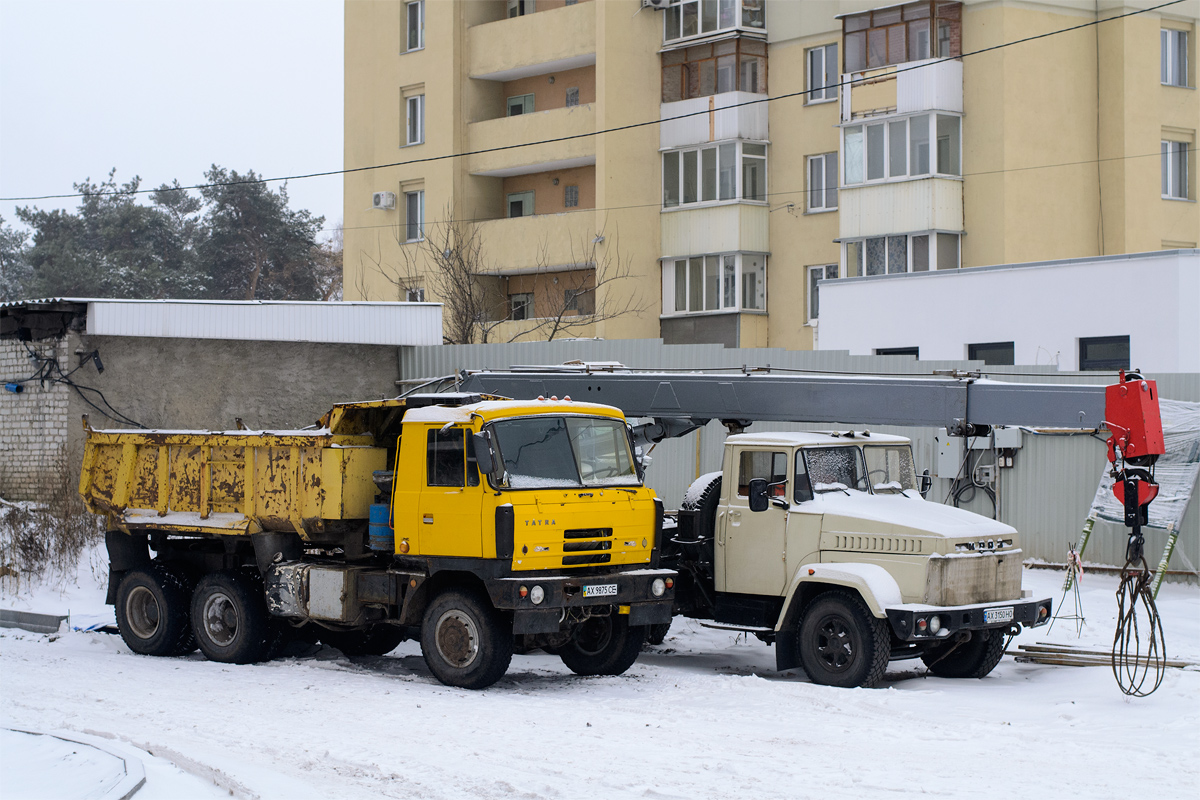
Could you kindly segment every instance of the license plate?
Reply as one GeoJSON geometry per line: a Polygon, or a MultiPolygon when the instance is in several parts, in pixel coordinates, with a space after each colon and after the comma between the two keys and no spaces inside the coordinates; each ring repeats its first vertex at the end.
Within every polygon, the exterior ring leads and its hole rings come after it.
{"type": "MultiPolygon", "coordinates": [[[[617,596],[618,592],[618,584],[603,584],[601,585],[588,585],[583,587],[583,597],[617,596]]],[[[1010,610],[1010,618],[1011,616],[1011,608],[1010,610]]]]}
{"type": "Polygon", "coordinates": [[[1000,623],[1012,621],[1014,617],[1014,611],[1013,607],[995,608],[985,609],[985,624],[1000,623]]]}

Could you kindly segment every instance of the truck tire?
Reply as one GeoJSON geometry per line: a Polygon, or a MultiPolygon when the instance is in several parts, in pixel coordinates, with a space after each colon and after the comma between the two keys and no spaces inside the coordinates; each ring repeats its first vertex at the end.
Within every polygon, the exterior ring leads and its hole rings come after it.
{"type": "Polygon", "coordinates": [[[704,474],[690,485],[681,504],[681,509],[696,511],[694,532],[697,539],[709,539],[715,535],[716,512],[720,497],[722,482],[722,473],[704,474]]]}
{"type": "Polygon", "coordinates": [[[570,641],[560,649],[559,655],[565,665],[573,672],[580,675],[621,675],[635,662],[640,651],[646,634],[645,626],[630,626],[626,615],[614,614],[603,617],[591,617],[575,628],[570,641]]]}
{"type": "Polygon", "coordinates": [[[660,645],[664,642],[672,623],[668,623],[654,624],[646,626],[646,643],[653,645],[660,645]]]}
{"type": "Polygon", "coordinates": [[[505,673],[511,661],[513,650],[512,626],[506,626],[486,598],[475,592],[458,589],[450,589],[439,594],[427,607],[421,629],[421,649],[426,664],[437,679],[446,685],[470,689],[484,689],[496,683],[505,673]]]}
{"type": "Polygon", "coordinates": [[[245,570],[226,570],[207,574],[198,583],[193,595],[191,609],[192,625],[199,648],[208,659],[222,663],[247,664],[265,660],[277,642],[279,632],[267,609],[260,583],[245,570]]]}
{"type": "Polygon", "coordinates": [[[983,678],[995,668],[1003,657],[1005,640],[1004,631],[994,629],[974,631],[971,639],[947,654],[950,647],[950,643],[933,648],[920,656],[922,660],[934,675],[946,678],[983,678]]]}
{"type": "Polygon", "coordinates": [[[323,643],[339,650],[346,656],[360,656],[364,655],[381,656],[392,651],[401,643],[407,639],[404,629],[394,625],[380,624],[361,631],[350,630],[338,631],[324,629],[320,631],[319,638],[323,643]]]}
{"type": "Polygon", "coordinates": [[[118,587],[115,608],[116,619],[122,639],[134,653],[154,656],[176,656],[188,653],[195,649],[190,622],[190,587],[182,574],[163,565],[157,564],[146,568],[131,570],[125,574],[118,587]]]}
{"type": "Polygon", "coordinates": [[[813,683],[849,688],[875,686],[884,675],[890,657],[890,633],[885,620],[876,619],[858,596],[842,591],[831,591],[818,596],[805,610],[799,626],[798,645],[801,665],[813,683]]]}

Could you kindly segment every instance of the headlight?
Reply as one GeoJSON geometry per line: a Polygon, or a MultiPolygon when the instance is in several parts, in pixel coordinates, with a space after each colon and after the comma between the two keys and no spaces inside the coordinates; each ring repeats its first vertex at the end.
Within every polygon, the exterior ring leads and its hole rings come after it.
{"type": "Polygon", "coordinates": [[[940,617],[935,615],[929,619],[929,629],[930,633],[935,634],[941,629],[941,622],[940,617]]]}
{"type": "Polygon", "coordinates": [[[530,591],[530,599],[534,605],[540,604],[544,600],[545,594],[543,588],[539,585],[535,585],[530,591]]]}
{"type": "Polygon", "coordinates": [[[656,578],[652,584],[652,592],[655,597],[660,597],[664,594],[666,587],[665,583],[661,578],[656,578]]]}

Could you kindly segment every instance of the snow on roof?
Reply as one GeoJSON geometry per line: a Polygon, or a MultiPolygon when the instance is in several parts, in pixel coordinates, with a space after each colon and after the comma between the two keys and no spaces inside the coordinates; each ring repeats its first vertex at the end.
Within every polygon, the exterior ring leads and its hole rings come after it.
{"type": "Polygon", "coordinates": [[[610,406],[585,402],[565,401],[506,400],[502,401],[488,401],[462,406],[427,406],[406,411],[404,422],[421,422],[464,423],[469,421],[474,414],[488,420],[504,416],[542,414],[584,414],[617,417],[621,412],[610,406]]]}
{"type": "Polygon", "coordinates": [[[769,432],[736,434],[727,437],[726,441],[735,444],[793,446],[833,445],[910,444],[910,438],[888,434],[870,433],[868,437],[862,432],[854,432],[853,438],[842,432],[769,432]]]}

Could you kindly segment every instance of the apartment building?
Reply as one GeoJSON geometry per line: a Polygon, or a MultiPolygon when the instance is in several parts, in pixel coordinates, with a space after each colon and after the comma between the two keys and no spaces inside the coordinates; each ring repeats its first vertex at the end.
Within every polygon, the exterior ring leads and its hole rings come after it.
{"type": "Polygon", "coordinates": [[[1157,4],[1103,0],[926,0],[892,5],[866,0],[347,0],[345,168],[395,166],[347,173],[345,184],[345,290],[347,299],[443,299],[435,274],[470,264],[492,339],[592,336],[810,349],[816,345],[820,280],[1195,247],[1200,236],[1196,178],[1196,23],[1200,0],[1084,26],[1157,4]]]}

